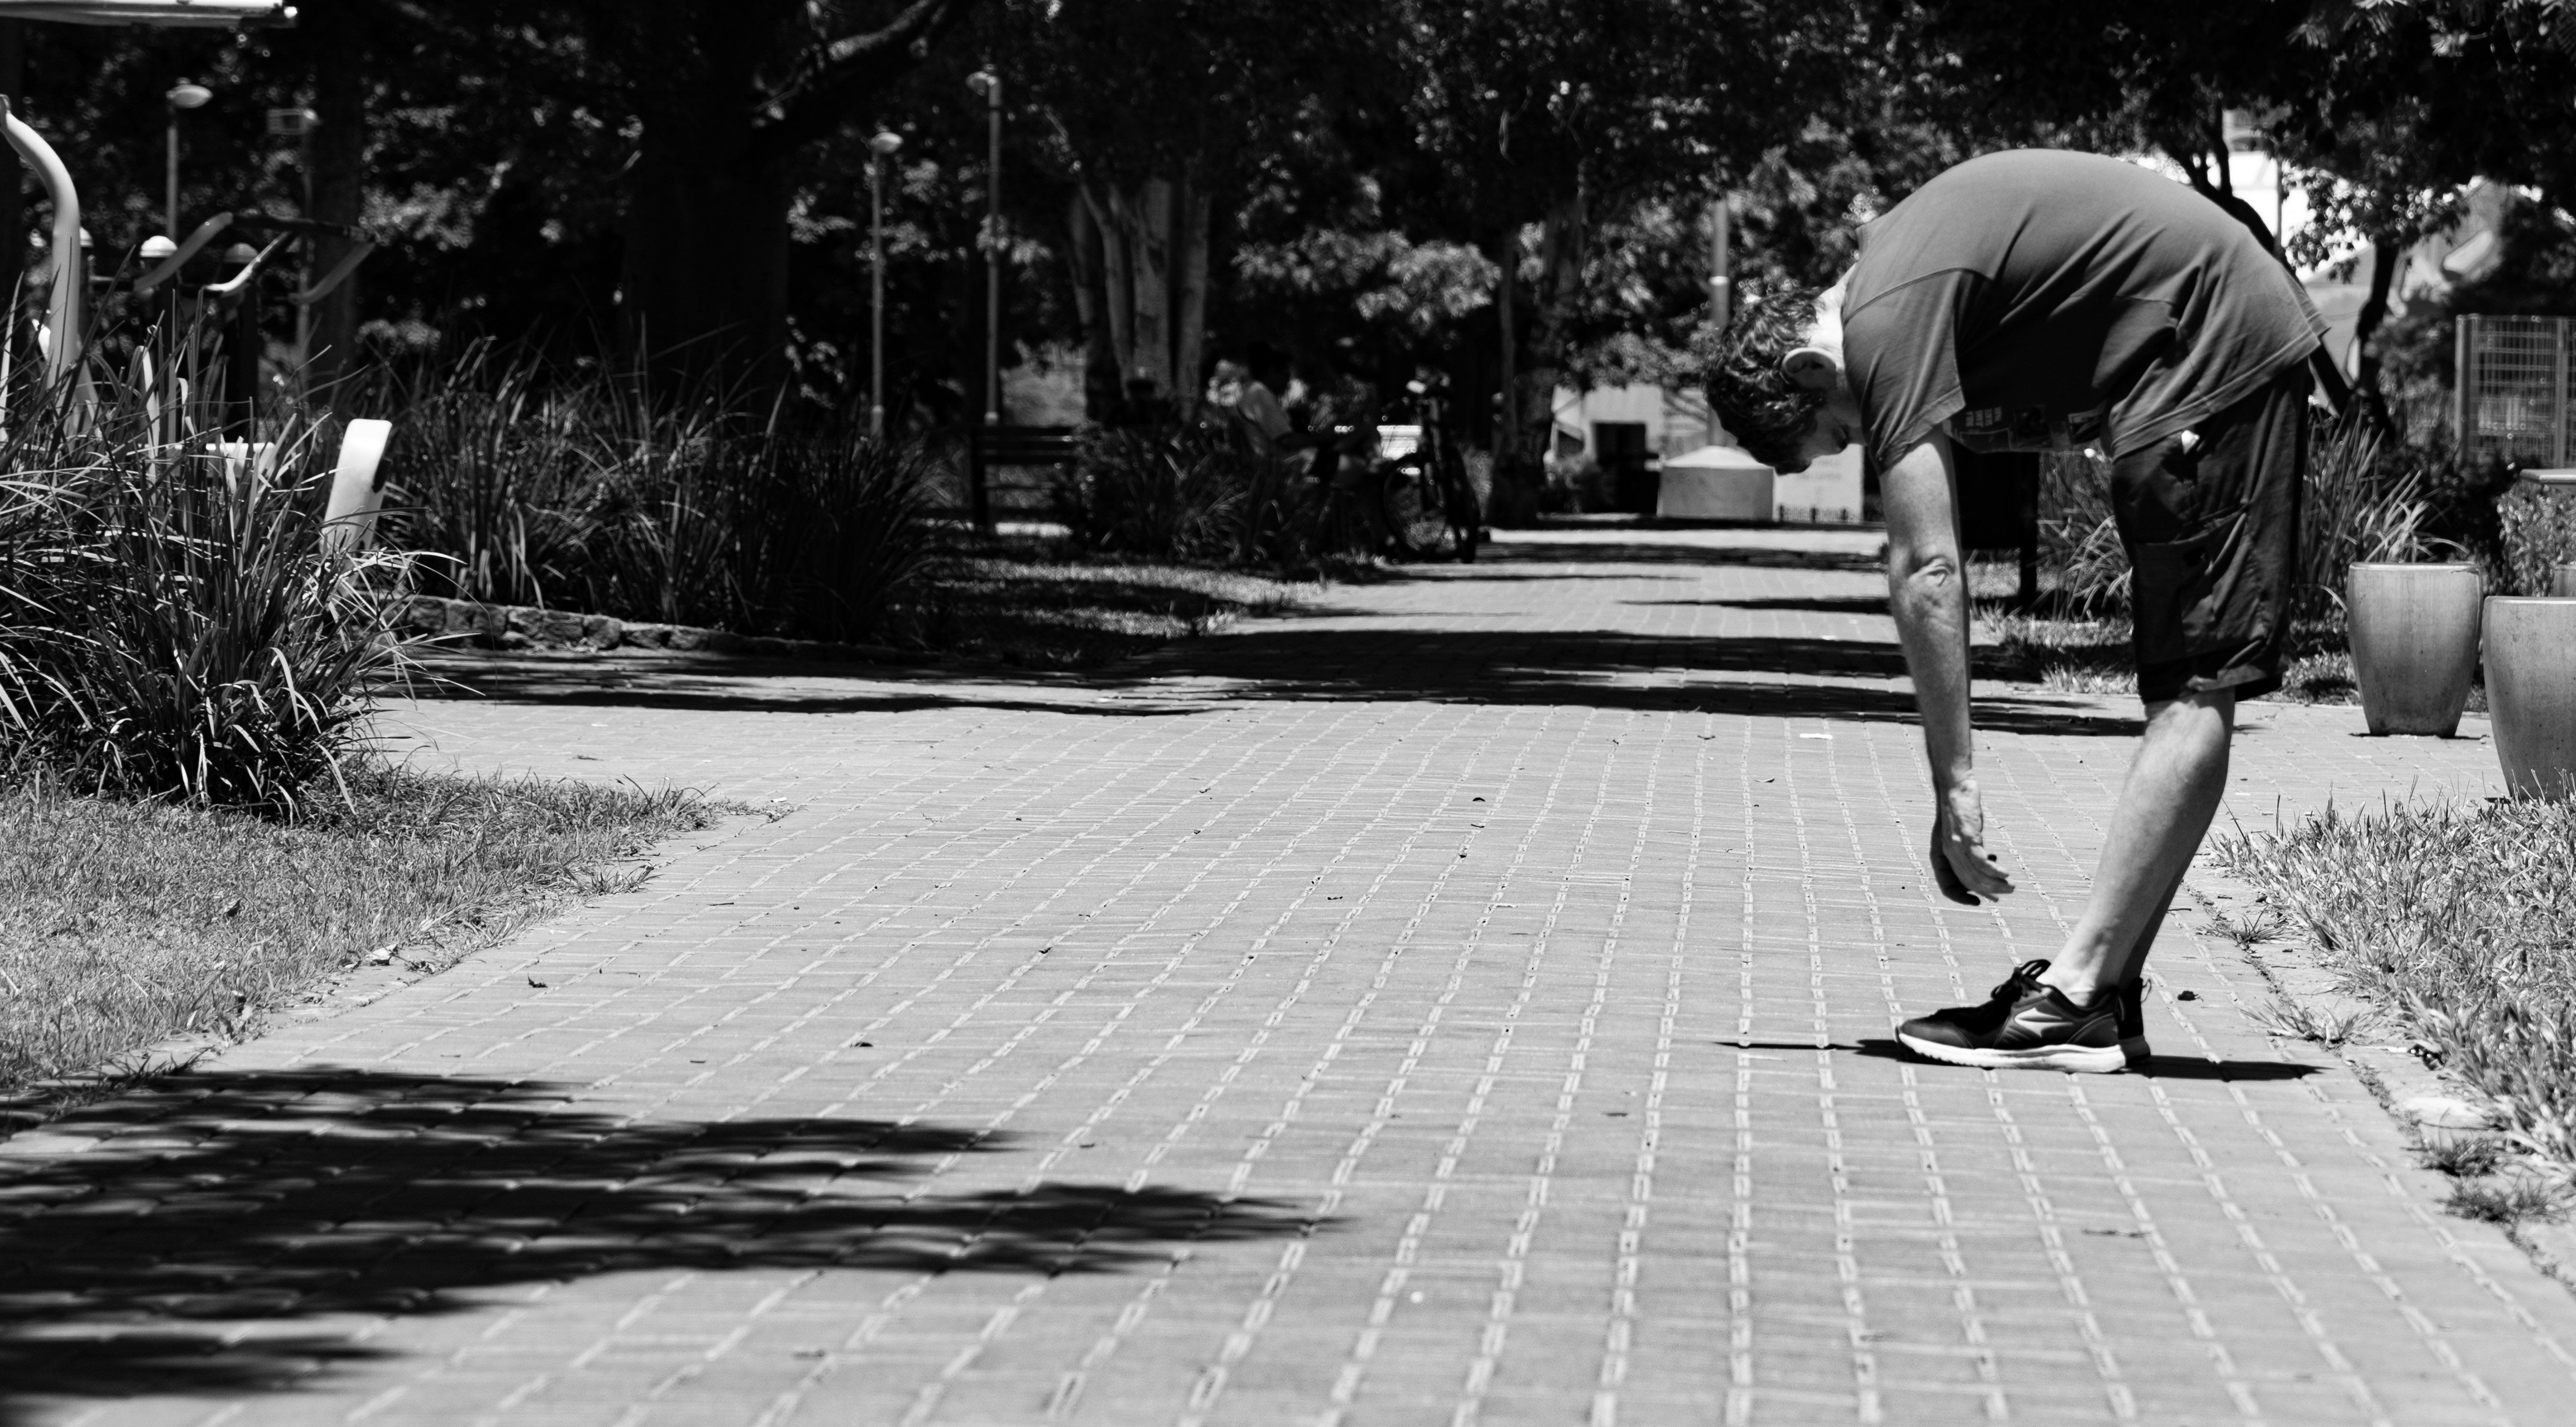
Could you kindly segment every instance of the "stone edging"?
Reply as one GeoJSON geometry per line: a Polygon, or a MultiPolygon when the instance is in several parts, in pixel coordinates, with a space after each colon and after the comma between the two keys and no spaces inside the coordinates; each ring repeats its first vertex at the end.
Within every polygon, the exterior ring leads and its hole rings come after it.
{"type": "Polygon", "coordinates": [[[451,647],[499,650],[637,650],[694,652],[878,664],[939,663],[938,656],[882,646],[747,635],[705,627],[622,620],[615,617],[526,606],[504,606],[430,596],[410,596],[390,622],[398,634],[436,640],[451,647]]]}

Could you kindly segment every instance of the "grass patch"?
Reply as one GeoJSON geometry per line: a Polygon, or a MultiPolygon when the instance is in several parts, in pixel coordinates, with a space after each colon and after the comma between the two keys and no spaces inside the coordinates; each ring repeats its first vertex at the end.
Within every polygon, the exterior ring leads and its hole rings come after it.
{"type": "Polygon", "coordinates": [[[2439,1136],[2426,1140],[2422,1147],[2423,1160],[2427,1167],[2456,1178],[2476,1178],[2493,1173],[2504,1164],[2510,1147],[2499,1138],[2488,1135],[2439,1136]]]}
{"type": "Polygon", "coordinates": [[[2341,1014],[2318,1009],[2302,1001],[2276,997],[2269,1005],[2249,1008],[2249,1018],[2269,1034],[2310,1042],[2328,1049],[2337,1048],[2350,1040],[2371,1017],[2367,1010],[2341,1014]]]}
{"type": "Polygon", "coordinates": [[[931,569],[924,604],[910,612],[919,622],[917,641],[930,648],[989,658],[1032,669],[1074,670],[1098,667],[1175,640],[1221,631],[1244,616],[1277,613],[1291,608],[1317,585],[1171,563],[1063,559],[1033,547],[990,546],[946,556],[931,569]]]}
{"type": "Polygon", "coordinates": [[[2279,833],[2225,835],[2212,841],[2223,867],[2251,883],[2292,919],[2358,990],[2372,995],[2438,1048],[2441,1061],[2502,1109],[2511,1141],[2564,1166],[2576,1160],[2576,929],[2576,804],[2524,800],[2478,805],[2406,804],[2358,817],[2331,808],[2279,833]]]}
{"type": "MultiPolygon", "coordinates": [[[[2128,696],[2136,690],[2129,621],[2123,617],[2065,618],[2012,612],[2001,601],[1979,598],[1979,623],[1991,643],[1978,649],[1980,676],[2036,685],[2051,692],[2128,696]]],[[[2360,702],[2350,654],[2340,628],[2305,626],[2293,635],[2282,688],[2266,698],[2309,705],[2356,705],[2360,702]]],[[[2483,684],[2472,685],[2467,711],[2486,712],[2483,684]]]]}
{"type": "Polygon", "coordinates": [[[352,771],[348,802],[321,798],[299,823],[166,802],[124,802],[66,795],[32,783],[0,795],[0,1093],[118,1061],[158,1042],[191,1035],[237,1040],[338,973],[383,957],[432,970],[508,935],[564,901],[640,883],[645,869],[613,866],[673,834],[705,827],[729,811],[694,794],[525,779],[474,779],[377,768],[352,771]]]}
{"type": "Polygon", "coordinates": [[[2449,1212],[2471,1220],[2508,1224],[2528,1219],[2555,1219],[2561,1208],[2559,1197],[2546,1183],[2527,1175],[2508,1176],[2465,1180],[2454,1187],[2444,1206],[2449,1212]]]}

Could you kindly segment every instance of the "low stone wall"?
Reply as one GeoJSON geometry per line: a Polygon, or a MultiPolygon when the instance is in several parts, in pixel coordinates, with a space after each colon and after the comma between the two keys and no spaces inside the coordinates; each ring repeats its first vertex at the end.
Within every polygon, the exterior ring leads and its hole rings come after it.
{"type": "Polygon", "coordinates": [[[394,624],[399,633],[456,647],[507,650],[644,650],[711,653],[835,662],[919,664],[936,661],[936,656],[881,646],[744,635],[712,628],[637,621],[528,606],[501,606],[429,596],[410,596],[394,624]]]}

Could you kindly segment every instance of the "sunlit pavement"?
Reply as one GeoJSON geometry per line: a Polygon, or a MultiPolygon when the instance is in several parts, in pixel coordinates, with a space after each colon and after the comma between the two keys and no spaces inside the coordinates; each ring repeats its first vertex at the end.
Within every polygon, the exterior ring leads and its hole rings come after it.
{"type": "MultiPolygon", "coordinates": [[[[239,1047],[162,1093],[108,1102],[0,1149],[0,1421],[37,1423],[1017,1423],[2564,1422],[2576,1380],[2576,1302],[2492,1228],[2447,1217],[2396,1127],[2343,1065],[2256,1029],[2257,972],[2183,913],[2160,950],[2147,1075],[1990,1074],[1907,1062],[1888,1039],[1897,1017],[1980,997],[2016,960],[2049,953],[2075,913],[2136,721],[2131,703],[1981,689],[1988,807],[2023,891],[2002,907],[1951,908],[1919,880],[1928,803],[1869,534],[1590,529],[1509,538],[1476,567],[1423,569],[1091,679],[578,660],[518,661],[483,700],[418,704],[395,720],[423,764],[685,784],[787,813],[739,820],[647,881],[364,1008],[239,1047]]],[[[2335,800],[2489,791],[2486,742],[2360,739],[2354,710],[2252,708],[2229,813],[2252,827],[2335,800]]]]}

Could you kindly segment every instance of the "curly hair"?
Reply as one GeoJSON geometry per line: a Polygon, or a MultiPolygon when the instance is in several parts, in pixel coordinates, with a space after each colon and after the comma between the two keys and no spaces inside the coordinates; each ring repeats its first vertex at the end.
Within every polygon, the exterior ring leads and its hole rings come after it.
{"type": "Polygon", "coordinates": [[[1709,404],[1724,427],[1753,457],[1777,468],[1796,461],[1799,447],[1813,427],[1816,413],[1827,404],[1828,393],[1799,385],[1782,370],[1783,357],[1804,343],[1817,313],[1817,294],[1811,289],[1785,287],[1747,296],[1747,301],[1702,358],[1709,404]]]}

